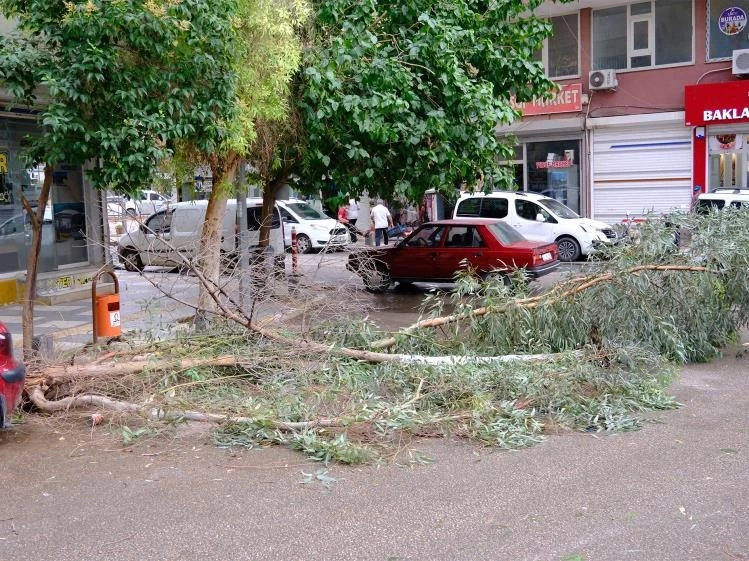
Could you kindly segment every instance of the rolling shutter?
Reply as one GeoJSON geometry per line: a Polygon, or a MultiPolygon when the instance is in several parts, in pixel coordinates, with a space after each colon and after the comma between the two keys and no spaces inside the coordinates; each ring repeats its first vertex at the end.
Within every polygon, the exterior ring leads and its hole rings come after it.
{"type": "Polygon", "coordinates": [[[678,209],[688,209],[691,202],[691,129],[684,126],[683,122],[645,122],[637,124],[615,125],[596,128],[592,131],[592,181],[593,217],[604,222],[614,223],[625,217],[628,211],[638,217],[650,212],[665,213],[678,209]]]}

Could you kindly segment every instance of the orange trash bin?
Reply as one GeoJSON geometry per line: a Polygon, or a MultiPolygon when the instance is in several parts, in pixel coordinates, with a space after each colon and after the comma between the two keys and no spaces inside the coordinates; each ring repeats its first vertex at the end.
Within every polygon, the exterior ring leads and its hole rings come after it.
{"type": "Polygon", "coordinates": [[[108,294],[96,297],[96,320],[95,324],[97,329],[96,337],[116,337],[121,335],[120,299],[119,294],[108,294]]]}
{"type": "Polygon", "coordinates": [[[93,332],[93,343],[97,342],[98,337],[119,337],[121,334],[121,319],[119,285],[118,280],[112,268],[105,267],[96,274],[92,280],[93,332]],[[114,282],[115,294],[96,295],[96,287],[98,279],[105,274],[109,274],[114,282]]]}

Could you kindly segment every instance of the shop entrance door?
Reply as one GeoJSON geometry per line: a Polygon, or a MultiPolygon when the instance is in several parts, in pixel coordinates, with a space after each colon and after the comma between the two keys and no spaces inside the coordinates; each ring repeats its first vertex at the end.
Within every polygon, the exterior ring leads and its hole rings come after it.
{"type": "Polygon", "coordinates": [[[724,188],[731,189],[749,189],[749,135],[732,133],[733,134],[718,134],[710,135],[709,140],[708,185],[709,190],[724,188]]]}

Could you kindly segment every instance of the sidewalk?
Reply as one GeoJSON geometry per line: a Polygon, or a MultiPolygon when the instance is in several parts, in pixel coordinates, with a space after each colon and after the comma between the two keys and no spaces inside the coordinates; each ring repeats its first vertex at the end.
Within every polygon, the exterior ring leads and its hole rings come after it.
{"type": "MultiPolygon", "coordinates": [[[[120,289],[121,325],[123,333],[134,330],[158,336],[174,328],[177,321],[192,316],[195,310],[189,305],[197,302],[198,284],[196,277],[148,269],[144,276],[116,268],[120,289]],[[173,295],[177,300],[167,297],[150,279],[159,283],[166,292],[173,295]]],[[[288,284],[282,280],[276,287],[276,299],[264,301],[254,316],[260,321],[294,314],[298,303],[308,304],[317,290],[325,286],[339,286],[348,280],[357,278],[344,269],[348,252],[316,253],[298,256],[299,286],[300,292],[298,297],[291,297],[288,291],[288,284]]],[[[35,321],[34,330],[36,336],[47,336],[53,339],[55,352],[93,342],[92,303],[90,297],[82,300],[53,305],[37,304],[34,309],[35,321]]],[[[23,343],[22,328],[22,307],[19,303],[0,307],[0,319],[9,329],[13,335],[14,345],[19,353],[23,343]]],[[[291,274],[291,255],[286,256],[286,274],[291,274]]]]}

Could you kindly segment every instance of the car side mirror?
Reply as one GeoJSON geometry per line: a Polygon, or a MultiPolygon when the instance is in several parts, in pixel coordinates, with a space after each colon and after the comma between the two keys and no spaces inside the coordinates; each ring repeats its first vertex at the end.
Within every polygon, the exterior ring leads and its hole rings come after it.
{"type": "Polygon", "coordinates": [[[536,221],[539,222],[546,222],[546,220],[543,214],[542,213],[538,213],[536,216],[536,221]]]}

